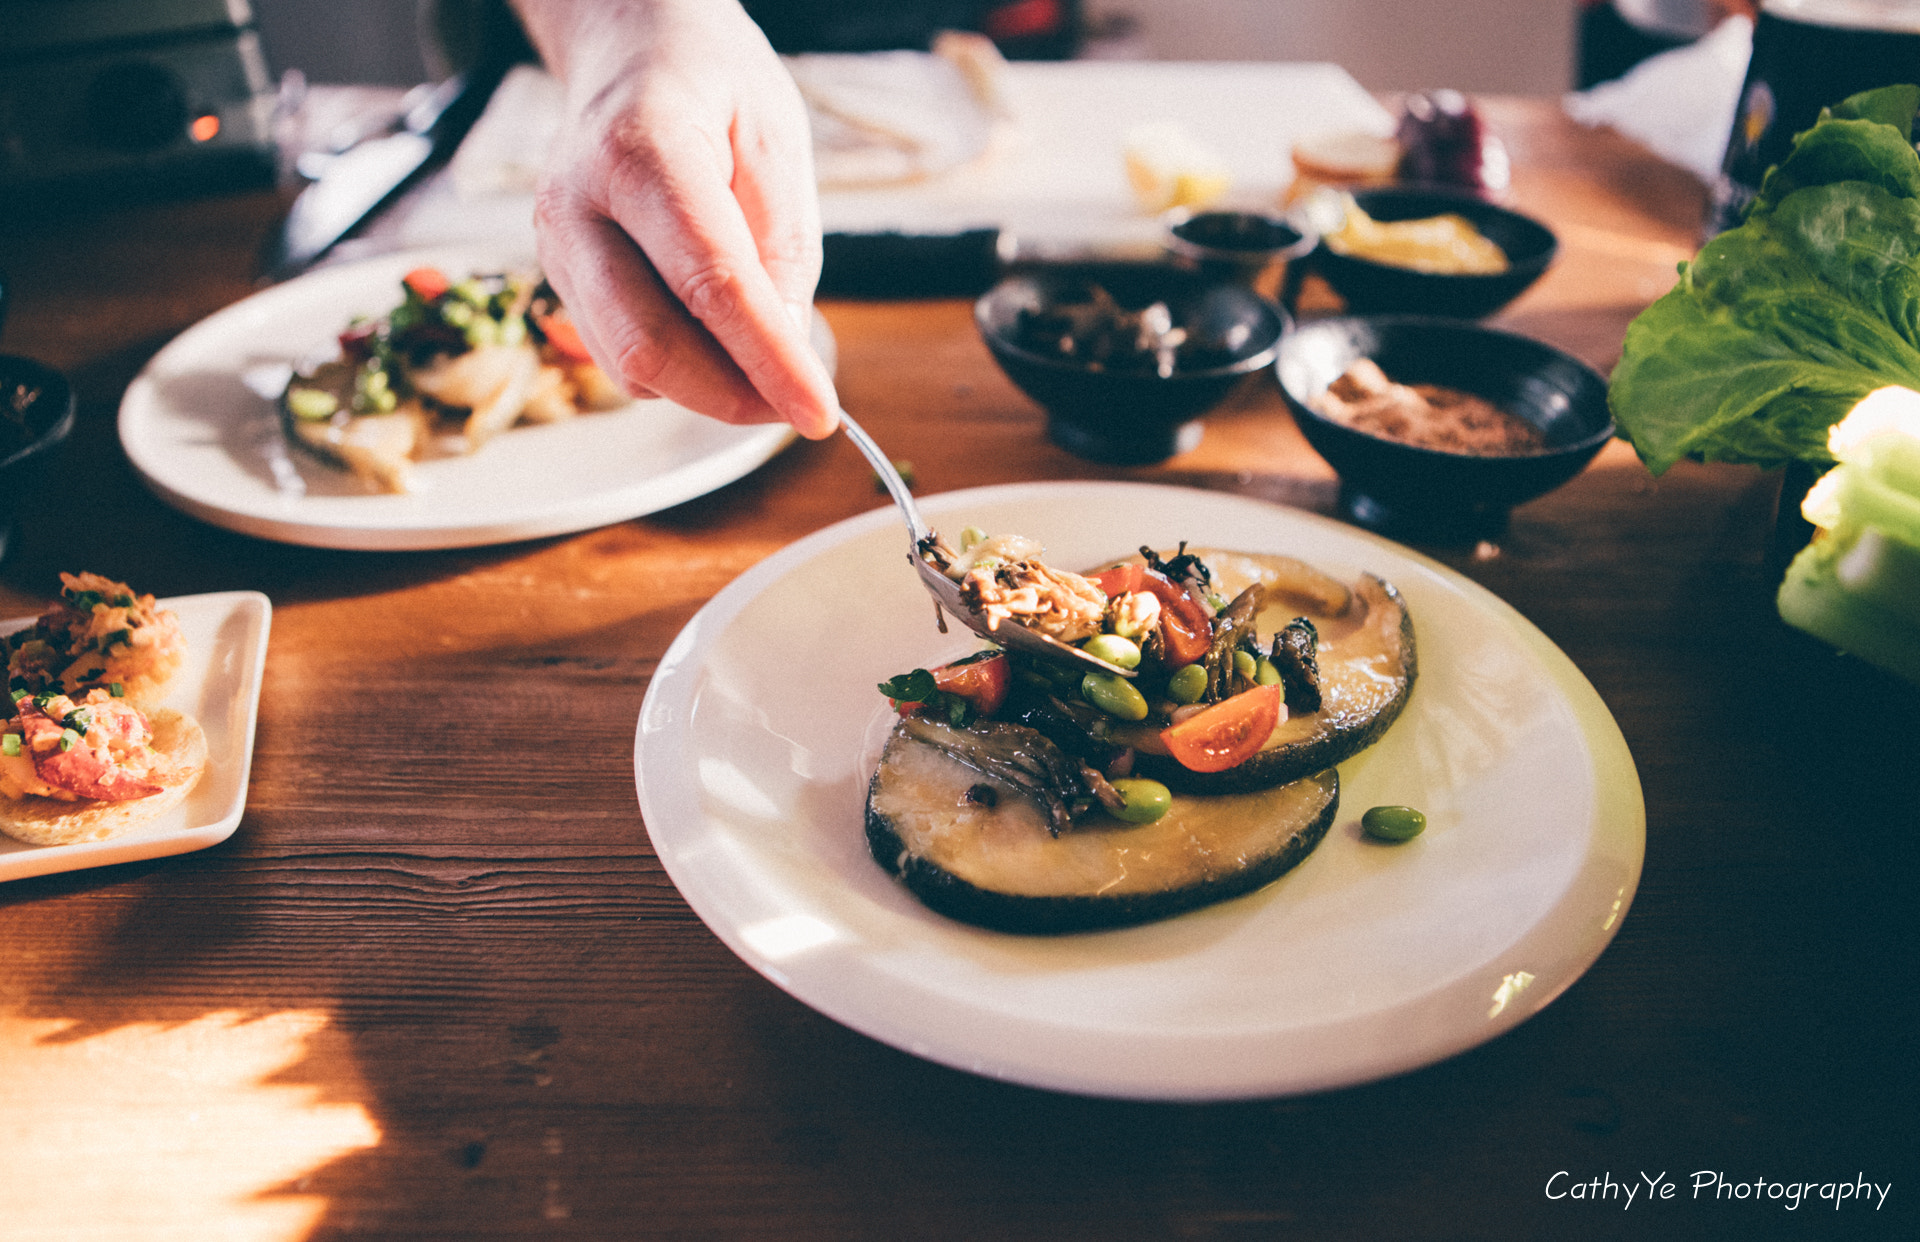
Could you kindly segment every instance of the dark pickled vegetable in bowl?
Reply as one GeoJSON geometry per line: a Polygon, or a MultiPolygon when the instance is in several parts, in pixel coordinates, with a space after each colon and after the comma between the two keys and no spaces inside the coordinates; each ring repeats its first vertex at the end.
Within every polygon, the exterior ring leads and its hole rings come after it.
{"type": "Polygon", "coordinates": [[[1019,309],[1014,326],[1015,342],[1032,352],[1078,362],[1093,370],[1138,371],[1169,377],[1177,370],[1205,369],[1229,364],[1252,336],[1253,326],[1245,321],[1200,326],[1193,330],[1175,323],[1172,309],[1161,299],[1133,311],[1119,304],[1103,285],[1088,285],[1085,301],[1063,301],[1019,309]]]}
{"type": "Polygon", "coordinates": [[[996,363],[1021,390],[1047,410],[1048,437],[1078,456],[1119,465],[1157,462],[1193,446],[1202,434],[1198,419],[1250,374],[1269,366],[1288,319],[1278,307],[1243,285],[1165,263],[1097,263],[1034,267],[1006,277],[975,304],[975,322],[996,363]]]}

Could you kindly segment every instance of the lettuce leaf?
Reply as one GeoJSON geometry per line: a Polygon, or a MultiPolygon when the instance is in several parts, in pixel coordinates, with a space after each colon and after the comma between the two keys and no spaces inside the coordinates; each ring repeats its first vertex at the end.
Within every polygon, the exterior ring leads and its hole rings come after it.
{"type": "Polygon", "coordinates": [[[1609,400],[1617,425],[1656,476],[1683,457],[1773,466],[1796,460],[1831,463],[1826,431],[1869,392],[1891,384],[1920,389],[1920,159],[1909,139],[1920,86],[1897,86],[1864,93],[1826,111],[1781,164],[1769,171],[1745,221],[1707,244],[1690,264],[1682,264],[1677,285],[1632,322],[1610,382],[1609,400]]]}

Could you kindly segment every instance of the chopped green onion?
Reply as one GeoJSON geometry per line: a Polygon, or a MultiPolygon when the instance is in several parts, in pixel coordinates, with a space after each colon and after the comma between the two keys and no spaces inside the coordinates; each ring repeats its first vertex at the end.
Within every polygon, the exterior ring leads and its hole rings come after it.
{"type": "Polygon", "coordinates": [[[11,691],[13,703],[17,704],[23,699],[28,697],[29,692],[26,689],[16,688],[11,691]]]}
{"type": "Polygon", "coordinates": [[[0,753],[9,756],[18,756],[21,751],[22,739],[21,735],[13,733],[0,734],[0,753]]]}
{"type": "Polygon", "coordinates": [[[109,684],[108,688],[112,697],[119,698],[124,697],[124,690],[123,683],[117,681],[109,684]]]}
{"type": "Polygon", "coordinates": [[[60,741],[60,750],[64,753],[68,751],[82,740],[81,735],[70,727],[62,730],[60,741]]]}

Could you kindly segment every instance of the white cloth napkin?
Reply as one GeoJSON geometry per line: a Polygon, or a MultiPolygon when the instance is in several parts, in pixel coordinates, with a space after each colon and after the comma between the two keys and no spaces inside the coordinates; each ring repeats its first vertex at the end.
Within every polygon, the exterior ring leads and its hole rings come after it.
{"type": "Polygon", "coordinates": [[[1744,16],[1731,16],[1693,43],[1648,58],[1622,77],[1564,96],[1566,114],[1586,126],[1607,125],[1645,145],[1658,156],[1710,182],[1719,174],[1751,52],[1752,20],[1744,16]]]}

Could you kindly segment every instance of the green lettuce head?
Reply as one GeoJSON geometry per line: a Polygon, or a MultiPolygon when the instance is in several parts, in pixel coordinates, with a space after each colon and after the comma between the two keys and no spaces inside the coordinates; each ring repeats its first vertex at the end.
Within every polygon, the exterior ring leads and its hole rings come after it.
{"type": "Polygon", "coordinates": [[[1630,324],[1608,396],[1615,422],[1656,476],[1683,457],[1770,466],[1796,461],[1832,463],[1827,431],[1868,393],[1891,384],[1920,390],[1920,160],[1910,139],[1920,86],[1903,84],[1863,93],[1825,111],[1782,163],[1769,171],[1743,223],[1708,243],[1690,264],[1682,264],[1677,285],[1630,324]]]}

